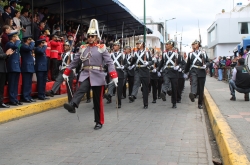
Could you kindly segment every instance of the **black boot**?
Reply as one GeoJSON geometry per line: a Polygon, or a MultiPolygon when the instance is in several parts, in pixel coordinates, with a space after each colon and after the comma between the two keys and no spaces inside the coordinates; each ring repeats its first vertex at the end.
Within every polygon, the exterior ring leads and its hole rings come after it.
{"type": "Polygon", "coordinates": [[[175,108],[173,109],[177,108],[176,104],[173,104],[172,108],[175,108]]]}
{"type": "Polygon", "coordinates": [[[107,104],[109,104],[113,101],[111,100],[112,96],[110,96],[110,95],[106,93],[105,95],[104,93],[104,98],[106,98],[107,102],[107,104]]]}
{"type": "Polygon", "coordinates": [[[69,113],[76,113],[76,109],[75,111],[76,105],[73,103],[65,103],[64,106],[65,109],[68,110],[69,113]]]}
{"type": "Polygon", "coordinates": [[[166,92],[168,93],[167,94],[170,96],[172,95],[172,91],[170,90],[166,92]]]}
{"type": "Polygon", "coordinates": [[[98,123],[97,122],[94,128],[96,130],[98,130],[102,128],[102,124],[98,123]]]}
{"type": "Polygon", "coordinates": [[[237,97],[233,96],[229,99],[232,101],[236,101],[236,98],[237,97]]]}
{"type": "Polygon", "coordinates": [[[130,102],[130,103],[134,102],[135,98],[132,94],[129,98],[130,102]]]}
{"type": "Polygon", "coordinates": [[[166,101],[166,93],[162,92],[161,95],[160,95],[163,101],[166,101]]]}
{"type": "Polygon", "coordinates": [[[244,95],[245,101],[249,101],[249,93],[245,93],[245,97],[244,95]]]}
{"type": "Polygon", "coordinates": [[[46,92],[46,95],[52,97],[54,97],[54,93],[51,89],[50,91],[46,92]]]}
{"type": "Polygon", "coordinates": [[[203,109],[203,108],[202,104],[199,104],[198,107],[199,109],[203,109]]]}
{"type": "Polygon", "coordinates": [[[195,95],[192,93],[190,93],[189,96],[190,99],[193,103],[195,100],[195,95]]]}

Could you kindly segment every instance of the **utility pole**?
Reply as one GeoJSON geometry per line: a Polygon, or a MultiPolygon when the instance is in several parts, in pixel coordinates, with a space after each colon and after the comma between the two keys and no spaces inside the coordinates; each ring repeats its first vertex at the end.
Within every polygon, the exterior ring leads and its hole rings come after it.
{"type": "Polygon", "coordinates": [[[144,42],[146,48],[146,0],[144,0],[144,42]]]}

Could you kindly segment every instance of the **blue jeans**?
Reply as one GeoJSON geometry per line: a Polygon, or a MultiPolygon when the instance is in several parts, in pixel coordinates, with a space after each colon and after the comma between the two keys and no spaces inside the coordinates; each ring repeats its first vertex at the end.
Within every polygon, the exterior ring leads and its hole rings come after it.
{"type": "Polygon", "coordinates": [[[222,73],[223,69],[218,69],[218,80],[220,80],[220,82],[223,78],[223,71],[222,73]]]}
{"type": "Polygon", "coordinates": [[[231,95],[235,97],[235,90],[240,93],[249,93],[250,91],[250,87],[247,89],[238,88],[235,84],[235,83],[236,82],[231,79],[229,82],[229,86],[231,94],[231,95]]]}

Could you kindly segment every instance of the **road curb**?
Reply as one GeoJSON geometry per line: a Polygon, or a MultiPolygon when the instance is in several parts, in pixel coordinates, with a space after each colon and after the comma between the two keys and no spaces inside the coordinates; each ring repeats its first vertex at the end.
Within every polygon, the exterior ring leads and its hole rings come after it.
{"type": "Polygon", "coordinates": [[[14,108],[11,107],[11,108],[4,110],[0,111],[0,123],[4,123],[13,120],[18,119],[23,117],[28,116],[46,111],[51,110],[49,109],[57,108],[61,106],[68,101],[68,99],[67,95],[64,97],[55,98],[45,101],[43,101],[30,104],[26,104],[22,106],[18,106],[14,108]]]}
{"type": "Polygon", "coordinates": [[[204,90],[204,99],[205,105],[207,110],[214,135],[216,139],[219,150],[222,158],[223,164],[228,165],[250,165],[250,163],[240,143],[235,135],[229,126],[226,120],[223,116],[206,88],[204,90]]]}

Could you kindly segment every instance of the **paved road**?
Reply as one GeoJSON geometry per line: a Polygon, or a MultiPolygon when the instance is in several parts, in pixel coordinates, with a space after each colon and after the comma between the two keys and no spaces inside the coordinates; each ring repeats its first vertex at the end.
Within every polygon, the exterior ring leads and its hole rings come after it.
{"type": "Polygon", "coordinates": [[[207,89],[223,115],[237,138],[240,142],[247,155],[247,156],[250,161],[250,143],[249,139],[250,135],[249,129],[250,131],[250,102],[248,101],[244,101],[244,94],[239,94],[241,93],[236,92],[236,101],[230,101],[231,96],[230,93],[229,86],[227,82],[218,81],[214,78],[207,77],[206,86],[207,89]]]}
{"type": "MultiPolygon", "coordinates": [[[[140,165],[200,165],[211,164],[211,154],[204,122],[203,112],[197,108],[197,104],[192,104],[188,98],[189,85],[187,85],[181,105],[179,103],[177,109],[172,109],[169,96],[167,102],[158,99],[156,104],[150,104],[147,110],[142,109],[142,101],[141,94],[138,95],[138,99],[133,103],[129,103],[128,99],[124,100],[122,107],[119,111],[119,122],[117,118],[117,114],[114,103],[105,106],[105,124],[101,130],[97,131],[94,130],[92,103],[82,103],[79,109],[80,122],[79,123],[75,114],[70,114],[62,108],[59,108],[32,116],[0,125],[0,165],[28,165],[32,164],[39,165],[97,165],[113,165],[117,164],[140,165]]],[[[149,95],[149,101],[153,97],[149,95]]]]}

